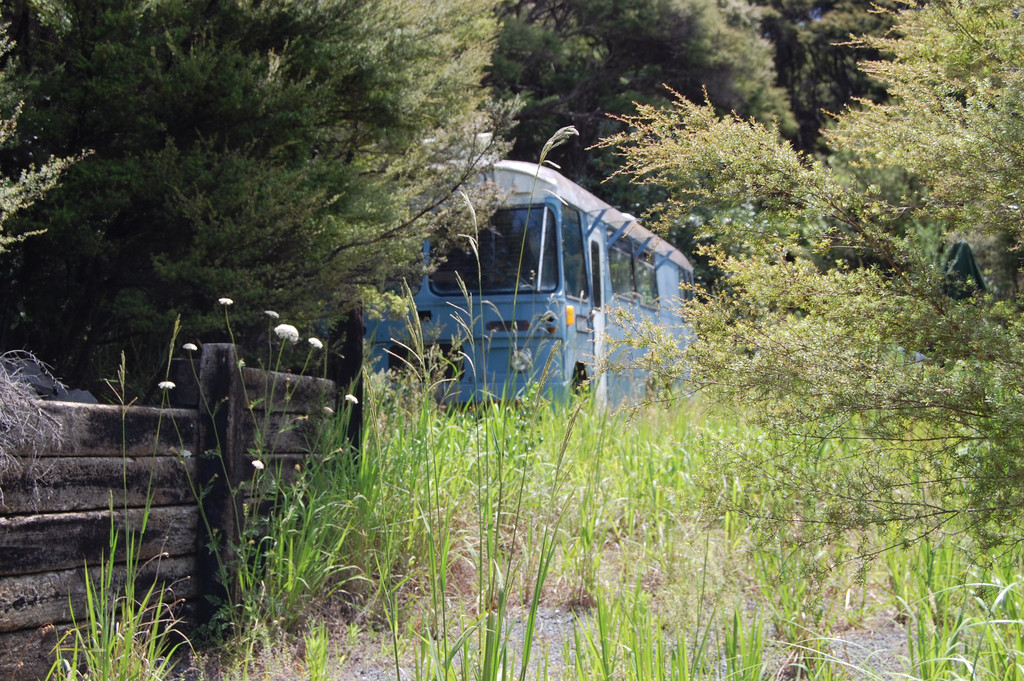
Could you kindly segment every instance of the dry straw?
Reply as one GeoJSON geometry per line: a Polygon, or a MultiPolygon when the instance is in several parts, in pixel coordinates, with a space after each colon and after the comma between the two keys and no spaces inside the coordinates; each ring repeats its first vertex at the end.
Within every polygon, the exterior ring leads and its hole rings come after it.
{"type": "Polygon", "coordinates": [[[55,388],[61,384],[49,374],[48,370],[28,352],[15,351],[0,354],[0,480],[10,471],[18,467],[16,456],[34,453],[59,446],[62,441],[61,423],[41,407],[37,393],[29,381],[28,367],[38,367],[43,377],[53,381],[55,388]]]}

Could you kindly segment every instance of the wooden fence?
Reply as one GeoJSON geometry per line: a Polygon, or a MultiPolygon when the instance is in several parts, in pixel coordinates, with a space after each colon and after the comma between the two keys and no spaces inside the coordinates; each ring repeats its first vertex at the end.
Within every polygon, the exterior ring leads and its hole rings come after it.
{"type": "MultiPolygon", "coordinates": [[[[111,531],[120,533],[118,561],[123,561],[124,532],[137,532],[148,517],[141,543],[142,578],[161,581],[185,618],[198,621],[207,615],[208,596],[222,593],[216,574],[238,533],[245,483],[254,476],[254,448],[258,443],[264,474],[291,469],[308,451],[317,415],[335,399],[333,381],[239,367],[233,345],[206,345],[193,361],[180,361],[174,371],[173,408],[128,407],[59,402],[41,402],[42,414],[60,425],[61,445],[42,451],[24,452],[0,472],[0,681],[42,679],[53,660],[55,643],[85,611],[86,565],[91,576],[109,551],[111,531]],[[218,554],[212,553],[208,527],[220,536],[218,554]]],[[[120,580],[123,585],[125,570],[122,562],[120,580]]]]}

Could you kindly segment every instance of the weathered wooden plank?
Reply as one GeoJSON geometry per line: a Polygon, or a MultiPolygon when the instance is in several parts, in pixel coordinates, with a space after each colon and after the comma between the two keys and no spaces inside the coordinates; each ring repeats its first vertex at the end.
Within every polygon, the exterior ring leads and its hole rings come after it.
{"type": "Polygon", "coordinates": [[[258,498],[270,499],[275,497],[282,488],[293,483],[307,463],[308,457],[304,455],[275,455],[265,458],[264,468],[254,474],[251,479],[244,481],[239,487],[239,492],[246,503],[251,503],[258,498]]]}
{"type": "Polygon", "coordinates": [[[26,630],[9,633],[0,633],[0,679],[7,681],[38,681],[46,677],[47,673],[55,659],[55,648],[60,638],[68,631],[69,627],[56,627],[48,625],[35,630],[26,630]]]}
{"type": "Polygon", "coordinates": [[[240,435],[249,453],[260,452],[268,454],[306,454],[316,442],[318,426],[316,419],[301,414],[265,413],[260,410],[241,416],[240,435]]]}
{"type": "Polygon", "coordinates": [[[125,410],[118,406],[51,401],[41,404],[45,411],[60,422],[64,445],[47,451],[25,453],[25,458],[52,456],[127,456],[136,457],[160,455],[175,455],[183,449],[194,451],[196,446],[197,418],[195,410],[183,409],[163,409],[147,407],[135,407],[125,410]]]}
{"type": "MultiPolygon", "coordinates": [[[[105,553],[109,553],[109,541],[112,523],[121,535],[118,545],[118,555],[123,556],[126,542],[123,535],[126,527],[135,532],[142,527],[144,512],[141,508],[124,511],[93,511],[10,517],[0,517],[0,576],[19,575],[75,568],[87,563],[97,563],[105,553]]],[[[199,510],[195,505],[151,508],[148,523],[141,543],[140,556],[143,560],[165,553],[173,556],[188,555],[196,550],[199,510]]]]}
{"type": "Polygon", "coordinates": [[[242,385],[249,405],[263,410],[305,413],[318,410],[327,405],[333,406],[335,383],[327,379],[248,368],[241,369],[242,385]]]}
{"type": "Polygon", "coordinates": [[[151,506],[183,505],[196,502],[196,458],[166,457],[122,458],[118,457],[44,457],[33,459],[8,472],[0,482],[0,513],[10,515],[108,509],[112,504],[115,508],[145,506],[148,498],[151,506]]]}
{"type": "MultiPolygon", "coordinates": [[[[0,632],[37,628],[47,624],[71,623],[73,614],[80,622],[86,615],[86,571],[82,568],[26,576],[0,577],[0,632]]],[[[179,601],[199,597],[198,580],[192,579],[197,569],[196,555],[151,560],[140,567],[136,581],[136,597],[141,599],[150,587],[159,581],[164,583],[163,604],[169,606],[179,601]]],[[[111,583],[115,593],[122,593],[127,579],[127,567],[122,564],[114,567],[111,583]]],[[[94,585],[99,581],[98,569],[88,574],[94,585]]],[[[155,602],[157,596],[154,592],[150,602],[155,602]]]]}
{"type": "Polygon", "coordinates": [[[300,454],[286,453],[288,454],[275,454],[267,458],[265,465],[265,469],[271,472],[278,480],[285,481],[291,481],[295,479],[301,470],[308,466],[310,461],[309,455],[304,453],[300,454]]]}

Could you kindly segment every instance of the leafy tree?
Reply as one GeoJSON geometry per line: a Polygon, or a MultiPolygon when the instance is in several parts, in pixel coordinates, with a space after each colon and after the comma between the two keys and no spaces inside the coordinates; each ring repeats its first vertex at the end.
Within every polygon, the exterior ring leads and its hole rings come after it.
{"type": "Polygon", "coordinates": [[[774,64],[778,77],[777,84],[787,92],[789,104],[797,123],[794,130],[786,132],[797,148],[809,152],[825,152],[821,130],[831,124],[831,115],[839,112],[856,98],[867,98],[878,103],[886,96],[883,84],[858,68],[858,62],[881,57],[877,50],[854,41],[855,36],[884,35],[892,25],[892,14],[882,11],[880,7],[894,8],[897,3],[868,0],[755,0],[755,4],[762,8],[762,29],[774,48],[774,64]]]}
{"type": "MultiPolygon", "coordinates": [[[[664,103],[670,96],[665,84],[688,97],[701,97],[704,87],[717,107],[766,120],[778,115],[785,126],[792,123],[783,91],[775,87],[770,44],[759,35],[759,15],[744,2],[722,3],[708,0],[507,0],[498,5],[502,26],[488,80],[500,97],[520,97],[523,105],[514,133],[516,137],[512,157],[535,161],[551,131],[571,124],[581,133],[577,143],[566,148],[558,160],[569,177],[592,185],[604,179],[613,169],[608,156],[588,149],[601,137],[617,130],[619,124],[607,115],[634,112],[635,102],[664,103]]],[[[632,188],[625,185],[597,190],[628,210],[646,199],[632,188]]]]}
{"type": "Polygon", "coordinates": [[[3,17],[16,43],[7,64],[27,94],[19,134],[0,154],[0,168],[7,172],[37,159],[89,150],[86,158],[68,170],[61,188],[7,225],[14,237],[45,228],[46,233],[0,260],[0,345],[31,348],[72,382],[98,377],[112,370],[122,348],[136,371],[154,371],[177,315],[189,340],[214,340],[224,321],[216,299],[227,295],[236,301],[231,317],[238,340],[251,340],[267,328],[262,311],[270,308],[303,325],[336,316],[361,290],[415,261],[424,237],[449,216],[441,207],[494,150],[494,142],[476,133],[493,128],[503,112],[487,106],[480,83],[496,26],[489,0],[402,2],[395,0],[212,0],[55,0],[45,3],[17,0],[3,4],[3,17]]]}
{"type": "Polygon", "coordinates": [[[864,64],[866,74],[885,82],[892,99],[847,110],[828,137],[831,147],[857,157],[850,177],[781,141],[779,128],[734,116],[718,117],[713,107],[679,98],[670,111],[646,107],[628,120],[630,130],[605,141],[624,157],[623,173],[666,187],[672,200],[666,211],[686,214],[697,204],[725,211],[746,200],[759,209],[751,220],[716,220],[707,226],[721,246],[713,256],[725,275],[720,289],[703,292],[687,310],[698,339],[681,357],[660,344],[653,329],[642,339],[658,350],[649,356],[664,372],[690,371],[695,386],[745,406],[742,410],[776,437],[761,450],[737,451],[723,445],[711,476],[740,475],[748,483],[747,494],[763,500],[763,529],[817,540],[869,525],[889,528],[893,542],[944,530],[966,531],[984,543],[1019,542],[1024,483],[1024,330],[1019,300],[947,295],[949,281],[923,233],[904,228],[908,215],[940,225],[944,239],[992,237],[1020,249],[1023,234],[1019,179],[1024,169],[1024,125],[1020,115],[1024,86],[1024,21],[1009,0],[942,0],[895,14],[898,34],[863,39],[864,45],[894,57],[864,64]],[[863,180],[892,169],[909,174],[924,188],[919,196],[888,198],[883,188],[863,180]],[[865,255],[863,268],[827,259],[838,248],[865,255]]]}
{"type": "MultiPolygon", "coordinates": [[[[9,250],[11,246],[40,232],[24,232],[13,235],[4,233],[6,223],[16,214],[34,203],[55,185],[61,173],[73,162],[72,158],[56,159],[52,158],[41,166],[30,163],[27,167],[8,168],[8,173],[0,177],[0,254],[9,250]]],[[[0,72],[0,108],[6,115],[0,119],[0,148],[6,145],[15,137],[22,104],[10,82],[9,71],[3,68],[0,72]]],[[[12,46],[9,40],[0,38],[0,58],[9,53],[12,46]]]]}

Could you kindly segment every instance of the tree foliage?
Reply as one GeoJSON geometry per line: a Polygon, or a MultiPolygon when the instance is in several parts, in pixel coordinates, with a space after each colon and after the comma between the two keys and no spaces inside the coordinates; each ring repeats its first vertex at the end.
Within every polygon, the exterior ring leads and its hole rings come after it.
{"type": "MultiPolygon", "coordinates": [[[[759,35],[759,14],[744,2],[723,3],[706,0],[507,0],[498,5],[502,26],[488,80],[500,97],[519,96],[523,105],[515,131],[514,157],[534,161],[551,131],[572,124],[580,133],[580,139],[558,159],[566,173],[578,181],[605,179],[611,167],[607,156],[587,150],[597,140],[619,128],[607,115],[634,112],[636,101],[652,104],[667,102],[666,84],[689,97],[700,97],[705,86],[712,101],[724,111],[733,110],[765,120],[778,115],[788,126],[792,121],[783,92],[775,86],[770,44],[759,35]]],[[[610,198],[623,205],[637,203],[635,195],[610,198]]]]}
{"type": "Polygon", "coordinates": [[[1024,487],[1024,336],[1019,299],[947,295],[950,283],[922,232],[907,228],[908,220],[927,220],[940,226],[945,240],[997,235],[1018,249],[1023,238],[1019,191],[1024,133],[1019,114],[1024,77],[1024,24],[1011,2],[942,0],[895,14],[897,34],[863,39],[864,45],[894,58],[865,63],[864,72],[885,82],[892,99],[847,110],[827,137],[831,147],[856,157],[852,170],[840,173],[781,140],[778,128],[735,116],[719,117],[711,106],[679,98],[670,111],[646,107],[627,119],[631,130],[605,141],[624,157],[623,173],[666,187],[672,202],[662,207],[672,220],[698,206],[724,211],[746,201],[758,209],[750,220],[716,220],[707,225],[720,246],[713,256],[725,275],[718,290],[703,292],[685,312],[696,328],[697,341],[681,356],[652,352],[662,371],[689,371],[695,385],[736,403],[774,436],[761,451],[735,451],[723,446],[714,476],[743,474],[751,494],[795,500],[799,510],[776,515],[766,501],[764,529],[818,539],[873,524],[891,529],[894,541],[942,530],[968,531],[983,542],[1018,542],[1024,487]],[[922,194],[892,197],[869,179],[891,170],[909,174],[923,187],[922,194]],[[852,267],[850,258],[835,259],[836,249],[862,256],[863,267],[852,267]]]}
{"type": "Polygon", "coordinates": [[[63,0],[41,3],[22,0],[4,3],[3,15],[15,44],[7,65],[26,95],[19,133],[0,154],[0,168],[9,171],[50,155],[89,154],[67,172],[61,188],[7,225],[14,236],[45,229],[46,233],[0,261],[0,344],[31,348],[73,382],[112,371],[116,352],[126,350],[130,367],[151,368],[179,314],[187,339],[210,340],[224,322],[215,302],[220,295],[235,298],[233,321],[240,340],[259,327],[263,309],[274,309],[303,324],[334,316],[364,288],[416,260],[424,236],[446,218],[440,207],[493,150],[493,141],[476,133],[495,128],[494,117],[508,114],[488,107],[480,83],[496,27],[488,0],[425,2],[330,0],[323,1],[63,0]]]}
{"type": "Polygon", "coordinates": [[[892,9],[898,4],[890,1],[858,0],[755,0],[754,4],[761,8],[762,29],[774,48],[774,65],[778,75],[777,84],[784,89],[797,124],[789,136],[797,148],[811,152],[825,152],[821,130],[831,125],[831,117],[856,99],[865,98],[878,102],[885,98],[884,84],[857,67],[860,61],[880,58],[880,53],[875,49],[856,42],[856,36],[883,36],[892,25],[892,14],[881,10],[882,6],[892,9]]]}
{"type": "MultiPolygon", "coordinates": [[[[14,215],[30,206],[55,186],[61,173],[73,162],[73,157],[63,158],[51,158],[40,166],[33,162],[20,167],[8,167],[5,174],[0,175],[0,254],[6,252],[13,245],[40,232],[5,233],[5,226],[14,215]]],[[[18,122],[23,105],[11,81],[9,69],[0,69],[0,142],[0,149],[15,139],[18,122]]],[[[0,37],[0,59],[9,53],[12,46],[8,39],[0,37]]]]}

